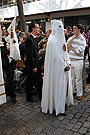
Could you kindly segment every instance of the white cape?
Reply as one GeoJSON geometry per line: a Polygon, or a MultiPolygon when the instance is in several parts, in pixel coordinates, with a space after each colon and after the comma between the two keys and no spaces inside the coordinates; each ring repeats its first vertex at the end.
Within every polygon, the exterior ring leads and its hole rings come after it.
{"type": "Polygon", "coordinates": [[[60,47],[56,41],[55,36],[51,34],[48,41],[46,51],[45,61],[44,74],[43,86],[42,93],[42,100],[41,104],[42,112],[47,113],[48,110],[50,114],[52,114],[55,108],[56,115],[60,114],[61,113],[65,113],[65,104],[66,100],[67,86],[68,84],[68,93],[67,104],[73,104],[73,96],[70,77],[70,71],[65,72],[64,69],[66,65],[64,58],[66,58],[67,63],[70,63],[68,54],[67,52],[63,50],[63,46],[61,49],[60,47]]]}

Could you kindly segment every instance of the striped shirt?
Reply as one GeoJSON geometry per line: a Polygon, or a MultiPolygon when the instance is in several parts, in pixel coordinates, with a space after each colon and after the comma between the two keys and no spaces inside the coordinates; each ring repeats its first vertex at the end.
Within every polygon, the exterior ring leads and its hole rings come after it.
{"type": "Polygon", "coordinates": [[[67,40],[71,42],[71,46],[74,48],[74,52],[71,50],[70,49],[69,54],[70,60],[79,60],[83,59],[84,55],[84,51],[86,46],[86,42],[85,39],[81,33],[79,36],[75,38],[71,41],[72,37],[71,37],[67,40]]]}

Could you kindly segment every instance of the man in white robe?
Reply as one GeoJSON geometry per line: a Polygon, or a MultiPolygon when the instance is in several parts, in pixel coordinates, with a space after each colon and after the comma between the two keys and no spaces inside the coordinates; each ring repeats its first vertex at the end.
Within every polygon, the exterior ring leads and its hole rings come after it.
{"type": "Polygon", "coordinates": [[[72,90],[70,82],[68,84],[68,80],[70,80],[70,78],[68,78],[68,73],[70,69],[70,62],[65,43],[64,29],[63,26],[62,21],[57,20],[53,20],[51,21],[52,25],[52,32],[50,36],[49,37],[46,50],[45,62],[44,73],[43,87],[42,94],[42,100],[41,104],[42,112],[47,113],[49,111],[50,114],[52,114],[55,109],[56,117],[59,114],[63,115],[61,116],[66,116],[65,111],[66,94],[67,92],[67,83],[68,85],[68,105],[73,103],[73,97],[72,90]]]}

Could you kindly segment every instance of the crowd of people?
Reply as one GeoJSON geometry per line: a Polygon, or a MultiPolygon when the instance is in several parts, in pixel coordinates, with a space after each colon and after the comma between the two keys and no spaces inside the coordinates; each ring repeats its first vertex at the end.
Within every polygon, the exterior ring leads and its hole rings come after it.
{"type": "MultiPolygon", "coordinates": [[[[39,99],[41,103],[41,111],[45,113],[49,112],[51,115],[54,111],[57,116],[59,114],[63,116],[66,116],[65,111],[65,105],[69,106],[74,104],[73,98],[73,94],[77,93],[76,94],[78,100],[82,99],[85,86],[85,79],[89,84],[90,80],[90,79],[88,79],[90,75],[88,75],[87,79],[86,80],[85,68],[85,59],[87,54],[89,59],[89,39],[90,34],[86,35],[84,26],[80,24],[75,24],[73,27],[73,31],[71,27],[72,26],[67,26],[65,30],[62,21],[58,20],[52,20],[51,23],[52,28],[45,33],[40,29],[38,24],[36,23],[31,23],[29,26],[29,32],[21,32],[19,26],[15,26],[15,30],[17,37],[19,47],[20,55],[22,62],[22,66],[21,66],[24,70],[26,78],[26,101],[33,102],[37,102],[33,95],[33,86],[35,86],[36,91],[37,89],[39,99]]],[[[1,49],[2,64],[5,83],[5,87],[6,95],[10,97],[12,102],[15,103],[17,102],[16,98],[14,82],[16,80],[15,75],[16,77],[18,73],[22,73],[18,70],[20,69],[18,61],[17,61],[13,59],[9,62],[10,47],[8,47],[8,44],[6,40],[6,37],[8,37],[8,33],[4,25],[2,27],[2,40],[4,43],[4,45],[1,49]]],[[[19,79],[18,77],[17,82],[19,79]]]]}

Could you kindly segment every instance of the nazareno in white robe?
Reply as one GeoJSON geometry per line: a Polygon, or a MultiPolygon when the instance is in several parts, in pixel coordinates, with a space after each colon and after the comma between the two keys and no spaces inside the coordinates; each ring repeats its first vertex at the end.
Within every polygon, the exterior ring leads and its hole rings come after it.
{"type": "MultiPolygon", "coordinates": [[[[6,103],[6,97],[5,90],[4,81],[3,74],[2,65],[1,52],[1,47],[0,49],[0,105],[6,103]]],[[[0,25],[0,48],[1,46],[2,48],[3,44],[1,40],[2,38],[1,35],[2,37],[1,27],[0,25]]],[[[4,20],[4,19],[0,14],[0,21],[3,22],[4,20]]]]}
{"type": "MultiPolygon", "coordinates": [[[[71,84],[70,71],[66,71],[65,73],[64,68],[65,68],[67,63],[70,63],[68,52],[63,50],[63,41],[65,44],[65,39],[62,39],[63,37],[62,30],[58,32],[58,34],[62,33],[61,34],[59,38],[59,40],[61,40],[61,42],[58,42],[57,34],[56,34],[54,30],[54,33],[52,28],[52,32],[48,40],[46,51],[45,59],[44,76],[43,82],[42,95],[42,99],[41,104],[42,112],[47,114],[48,110],[51,115],[55,109],[56,115],[56,116],[61,113],[65,113],[65,108],[66,98],[67,88],[68,86],[68,91],[67,104],[73,104],[73,97],[72,88],[71,84]]],[[[56,33],[58,30],[58,26],[56,29],[56,33]]],[[[61,20],[59,23],[61,23],[62,24],[61,20]]],[[[56,24],[57,26],[58,24],[58,23],[56,24]]],[[[60,28],[64,27],[61,25],[62,27],[60,28]]]]}
{"type": "Polygon", "coordinates": [[[16,17],[15,17],[10,25],[7,30],[8,31],[10,35],[8,35],[5,39],[6,42],[9,43],[10,43],[10,49],[9,62],[11,62],[13,58],[15,61],[20,60],[21,60],[20,52],[19,48],[18,39],[15,31],[15,27],[16,17]],[[12,25],[14,37],[12,39],[11,36],[11,27],[12,25]],[[14,40],[17,42],[13,43],[13,41],[14,40]]]}
{"type": "Polygon", "coordinates": [[[0,51],[0,105],[6,103],[6,98],[5,89],[3,75],[2,65],[1,54],[1,48],[0,51]]]}

